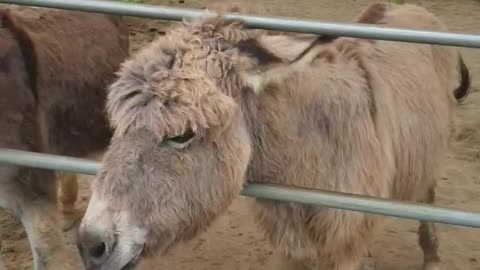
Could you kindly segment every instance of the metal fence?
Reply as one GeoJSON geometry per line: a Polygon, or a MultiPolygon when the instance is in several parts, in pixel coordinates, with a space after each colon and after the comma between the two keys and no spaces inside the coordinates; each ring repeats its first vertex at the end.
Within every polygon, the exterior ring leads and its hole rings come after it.
{"type": "MultiPolygon", "coordinates": [[[[236,14],[226,14],[225,18],[233,18],[240,19],[245,23],[246,27],[282,31],[332,35],[337,36],[359,37],[371,39],[398,41],[456,46],[465,47],[480,48],[480,35],[457,34],[444,32],[423,31],[382,27],[369,25],[333,23],[300,19],[294,19],[270,17],[249,16],[236,14]]],[[[134,4],[106,1],[82,0],[0,0],[0,3],[5,3],[74,10],[149,18],[180,21],[184,18],[192,18],[204,15],[205,11],[194,9],[178,8],[139,4],[134,4]]]]}
{"type": "MultiPolygon", "coordinates": [[[[245,185],[242,195],[287,202],[293,202],[389,216],[480,228],[480,213],[469,212],[460,210],[443,208],[430,205],[401,202],[342,193],[255,183],[245,185]]],[[[355,37],[384,40],[480,48],[480,35],[457,34],[445,32],[422,31],[381,27],[355,24],[345,24],[296,19],[249,16],[234,14],[225,14],[226,18],[235,18],[243,20],[247,27],[273,30],[355,37]]],[[[113,2],[107,1],[73,0],[0,0],[3,3],[94,12],[168,20],[180,20],[204,15],[205,11],[190,9],[113,2]]],[[[0,164],[6,164],[72,172],[87,174],[96,174],[101,164],[83,159],[52,155],[0,148],[0,164]]]]}

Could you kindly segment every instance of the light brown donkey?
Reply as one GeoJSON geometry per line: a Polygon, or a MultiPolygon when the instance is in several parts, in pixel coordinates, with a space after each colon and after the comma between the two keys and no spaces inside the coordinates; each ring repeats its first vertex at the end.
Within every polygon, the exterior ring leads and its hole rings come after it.
{"type": "MultiPolygon", "coordinates": [[[[348,38],[319,38],[314,44],[285,36],[273,36],[247,31],[240,22],[214,16],[194,20],[177,26],[124,63],[117,80],[111,85],[107,105],[110,121],[115,128],[114,138],[103,160],[103,168],[94,182],[91,200],[79,229],[79,244],[87,269],[130,269],[142,258],[167,252],[172,247],[196,236],[211,224],[239,194],[246,179],[278,184],[330,190],[391,199],[433,203],[435,184],[452,136],[456,96],[460,99],[468,94],[468,73],[456,50],[448,47],[348,38]]],[[[380,227],[383,218],[362,213],[257,199],[257,218],[283,260],[278,269],[357,270],[367,252],[369,242],[380,227]]],[[[394,7],[373,4],[360,16],[358,21],[406,28],[446,30],[436,17],[420,7],[409,5],[394,7]]],[[[438,245],[433,224],[422,222],[420,228],[420,242],[425,255],[425,269],[439,269],[438,245]]]]}
{"type": "MultiPolygon", "coordinates": [[[[109,125],[105,110],[106,86],[112,82],[121,62],[128,56],[128,28],[121,18],[97,14],[39,8],[8,6],[0,10],[1,23],[0,36],[0,147],[73,156],[83,156],[107,147],[113,132],[109,125]]],[[[68,249],[62,234],[56,204],[57,197],[54,172],[22,167],[0,165],[0,206],[11,211],[19,218],[26,229],[34,259],[35,269],[57,270],[82,269],[82,263],[73,249],[68,249]]],[[[67,209],[72,209],[77,195],[76,178],[69,176],[67,180],[60,180],[63,187],[60,197],[67,209]]],[[[67,215],[67,220],[73,217],[67,215]]]]}

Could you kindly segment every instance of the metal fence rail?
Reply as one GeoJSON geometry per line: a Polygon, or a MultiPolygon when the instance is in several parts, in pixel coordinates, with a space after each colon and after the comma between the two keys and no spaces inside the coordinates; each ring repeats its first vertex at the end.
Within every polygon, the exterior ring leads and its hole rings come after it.
{"type": "MultiPolygon", "coordinates": [[[[390,28],[367,25],[334,23],[325,22],[301,19],[290,19],[284,18],[251,16],[232,14],[228,14],[224,17],[231,18],[235,18],[243,20],[247,27],[282,31],[332,35],[337,36],[358,37],[372,39],[434,44],[467,47],[480,48],[480,35],[459,34],[444,32],[423,31],[403,29],[390,28]]],[[[151,5],[122,3],[119,2],[84,0],[0,0],[0,3],[4,3],[73,10],[104,13],[131,16],[151,18],[166,20],[181,20],[185,18],[197,17],[205,14],[205,11],[196,9],[176,8],[151,5]]]]}
{"type": "MultiPolygon", "coordinates": [[[[402,218],[436,222],[441,223],[471,227],[480,228],[480,213],[469,212],[458,210],[443,208],[430,205],[409,203],[392,201],[381,199],[348,194],[310,189],[289,187],[284,187],[276,185],[253,183],[245,186],[242,195],[279,201],[301,203],[305,204],[349,210],[402,218]]],[[[54,170],[67,171],[95,175],[100,168],[102,164],[83,159],[75,158],[8,149],[0,149],[0,163],[54,170]]]]}

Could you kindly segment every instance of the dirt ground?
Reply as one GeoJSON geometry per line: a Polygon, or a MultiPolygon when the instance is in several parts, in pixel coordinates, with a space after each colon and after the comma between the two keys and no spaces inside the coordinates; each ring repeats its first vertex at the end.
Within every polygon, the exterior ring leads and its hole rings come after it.
{"type": "MultiPolygon", "coordinates": [[[[140,266],[140,269],[224,270],[255,270],[266,269],[272,254],[272,249],[257,227],[248,204],[252,202],[252,198],[240,197],[220,219],[208,231],[186,245],[172,252],[167,257],[149,261],[140,266]]],[[[473,76],[473,92],[461,107],[459,114],[459,134],[454,148],[450,156],[450,163],[446,174],[442,179],[437,190],[438,205],[468,210],[480,211],[480,118],[480,49],[460,49],[473,76]]],[[[417,244],[416,232],[418,225],[416,221],[392,219],[391,224],[376,240],[373,247],[373,255],[377,262],[377,270],[421,270],[422,254],[417,244]]],[[[342,22],[351,21],[360,10],[373,1],[369,0],[338,0],[334,1],[320,0],[243,0],[246,4],[258,6],[262,14],[297,17],[342,22]]],[[[446,225],[438,225],[439,231],[441,257],[443,261],[443,270],[480,270],[480,230],[446,225]]],[[[440,17],[449,25],[451,31],[480,34],[480,0],[429,0],[411,1],[405,1],[422,5],[440,17]]],[[[32,269],[32,261],[26,236],[20,224],[5,212],[0,212],[0,224],[1,254],[6,260],[9,269],[32,269]]],[[[132,50],[136,50],[153,39],[163,31],[168,23],[158,21],[134,18],[130,18],[132,50]]],[[[197,8],[204,7],[210,1],[172,0],[151,0],[154,4],[197,8]]],[[[88,200],[88,183],[91,177],[81,176],[81,192],[78,203],[79,209],[84,209],[88,200]]],[[[70,231],[69,236],[72,242],[74,234],[70,231]]]]}

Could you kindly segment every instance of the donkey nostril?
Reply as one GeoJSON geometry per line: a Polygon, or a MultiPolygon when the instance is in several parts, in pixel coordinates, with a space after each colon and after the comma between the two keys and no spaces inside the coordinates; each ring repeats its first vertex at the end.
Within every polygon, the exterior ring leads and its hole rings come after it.
{"type": "Polygon", "coordinates": [[[106,250],[106,246],[104,242],[102,242],[92,247],[89,252],[92,257],[98,259],[102,257],[105,254],[106,250]]]}

